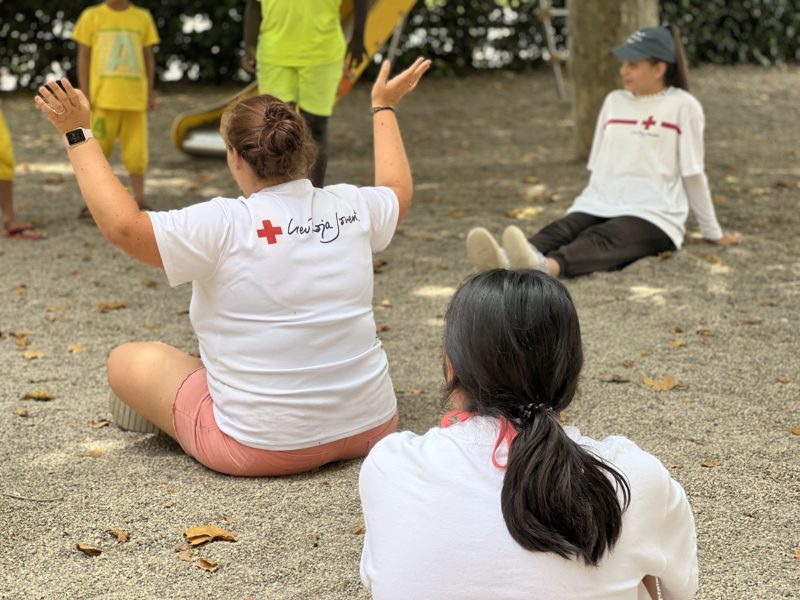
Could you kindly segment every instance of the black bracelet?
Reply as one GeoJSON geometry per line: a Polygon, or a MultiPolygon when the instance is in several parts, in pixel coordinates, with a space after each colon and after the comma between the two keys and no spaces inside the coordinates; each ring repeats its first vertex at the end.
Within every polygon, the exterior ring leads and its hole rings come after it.
{"type": "Polygon", "coordinates": [[[384,105],[382,106],[376,106],[371,109],[373,115],[377,114],[377,113],[385,110],[389,110],[396,114],[395,108],[389,105],[384,105]]]}

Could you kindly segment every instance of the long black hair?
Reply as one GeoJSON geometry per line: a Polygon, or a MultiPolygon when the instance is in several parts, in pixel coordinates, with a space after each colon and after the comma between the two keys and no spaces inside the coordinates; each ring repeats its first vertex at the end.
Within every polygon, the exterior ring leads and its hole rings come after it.
{"type": "MultiPolygon", "coordinates": [[[[675,47],[675,63],[666,63],[666,69],[664,77],[664,82],[666,86],[676,87],[684,90],[689,91],[689,85],[688,64],[681,38],[680,30],[677,25],[672,24],[667,27],[671,31],[675,47]]],[[[661,62],[657,59],[651,57],[650,61],[654,63],[661,62]]]]}
{"type": "Polygon", "coordinates": [[[622,474],[569,439],[558,421],[558,413],[568,407],[575,395],[583,360],[579,321],[570,295],[563,283],[539,271],[494,269],[477,274],[465,282],[454,295],[446,315],[444,341],[446,383],[443,402],[458,398],[463,409],[480,415],[503,417],[515,423],[518,433],[511,444],[501,495],[501,508],[508,531],[515,541],[530,551],[553,552],[565,558],[578,557],[596,566],[606,551],[614,546],[621,532],[622,514],[630,501],[630,487],[622,474]]]}

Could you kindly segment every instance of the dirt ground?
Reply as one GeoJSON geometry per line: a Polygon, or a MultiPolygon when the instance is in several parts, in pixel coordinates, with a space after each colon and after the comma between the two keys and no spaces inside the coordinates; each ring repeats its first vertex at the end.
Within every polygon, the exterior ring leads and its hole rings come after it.
{"type": "MultiPolygon", "coordinates": [[[[196,348],[187,317],[190,286],[170,290],[161,274],[109,248],[95,228],[75,219],[82,204],[61,144],[25,95],[6,98],[3,107],[20,165],[15,189],[20,215],[49,231],[44,242],[0,241],[0,448],[6,457],[0,470],[0,598],[368,598],[357,577],[362,535],[357,486],[359,461],[333,465],[305,475],[281,479],[237,479],[211,473],[163,438],[122,432],[97,420],[108,419],[105,358],[115,344],[155,338],[191,351],[196,348]],[[211,523],[235,531],[237,542],[214,542],[180,556],[186,528],[211,523]],[[96,545],[103,553],[91,558],[76,550],[76,543],[96,545]],[[98,302],[119,300],[127,307],[100,313],[98,302]],[[200,557],[221,565],[212,574],[195,566],[200,557]],[[38,389],[50,393],[50,402],[22,399],[38,389]],[[106,530],[125,529],[130,539],[122,544],[106,530]],[[26,358],[25,350],[44,353],[40,358],[26,358]]],[[[697,521],[702,600],[797,598],[800,575],[800,368],[797,315],[800,304],[800,120],[800,69],[697,69],[694,90],[707,111],[707,171],[723,228],[745,234],[742,246],[719,248],[695,240],[669,257],[645,259],[621,272],[599,274],[568,282],[581,316],[587,359],[580,395],[568,412],[568,421],[595,438],[622,433],[659,457],[688,491],[697,521]],[[644,383],[644,378],[673,377],[686,388],[658,392],[644,383]]],[[[415,203],[375,277],[375,311],[398,393],[401,427],[421,432],[438,422],[442,315],[455,286],[471,271],[463,249],[467,229],[481,224],[498,233],[511,221],[506,212],[531,206],[538,216],[517,222],[530,232],[561,214],[588,179],[584,164],[572,158],[570,108],[557,100],[548,72],[527,75],[496,74],[456,80],[428,80],[398,109],[417,183],[415,203]]],[[[190,158],[172,149],[167,135],[174,114],[228,94],[231,90],[197,87],[166,93],[151,120],[150,203],[157,209],[169,209],[236,192],[223,161],[190,158]]],[[[340,105],[331,124],[329,182],[371,183],[372,172],[368,87],[360,86],[340,105]]]]}

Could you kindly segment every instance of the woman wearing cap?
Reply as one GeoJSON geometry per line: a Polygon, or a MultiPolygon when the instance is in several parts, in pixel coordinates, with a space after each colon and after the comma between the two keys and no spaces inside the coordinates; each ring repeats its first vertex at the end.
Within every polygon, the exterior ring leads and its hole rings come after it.
{"type": "Polygon", "coordinates": [[[539,271],[494,269],[474,275],[458,289],[446,314],[443,346],[445,378],[444,399],[458,409],[444,416],[441,427],[420,435],[409,432],[391,434],[377,444],[361,467],[360,488],[366,531],[361,567],[362,581],[372,590],[375,600],[430,598],[441,600],[500,598],[507,600],[638,600],[657,597],[656,578],[664,599],[692,599],[698,584],[696,537],[691,508],[683,489],[658,460],[624,437],[612,436],[599,441],[580,434],[578,428],[560,425],[559,413],[571,406],[583,363],[579,320],[569,293],[561,282],[539,271]]]}
{"type": "Polygon", "coordinates": [[[470,230],[467,240],[468,258],[481,270],[495,267],[536,268],[555,276],[573,277],[594,272],[620,269],[643,257],[680,248],[684,239],[686,218],[691,207],[706,241],[717,244],[736,244],[743,238],[737,234],[724,234],[718,223],[704,170],[704,115],[700,103],[688,91],[687,67],[677,27],[670,30],[663,27],[647,27],[634,32],[623,45],[614,49],[614,54],[623,61],[620,71],[625,89],[613,91],[606,97],[599,116],[588,164],[591,174],[589,183],[562,218],[550,224],[528,239],[517,226],[509,226],[502,235],[503,249],[485,228],[470,230]]]}

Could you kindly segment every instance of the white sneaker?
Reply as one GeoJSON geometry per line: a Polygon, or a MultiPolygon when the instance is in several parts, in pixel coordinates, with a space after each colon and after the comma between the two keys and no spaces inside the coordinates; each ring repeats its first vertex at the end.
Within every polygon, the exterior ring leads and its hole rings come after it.
{"type": "Polygon", "coordinates": [[[509,268],[509,261],[504,250],[499,246],[489,231],[482,227],[478,227],[469,231],[466,241],[468,258],[479,271],[483,271],[496,268],[509,268]]]}
{"type": "Polygon", "coordinates": [[[518,269],[533,268],[548,273],[547,260],[545,256],[528,241],[524,233],[516,226],[513,225],[506,228],[503,234],[502,239],[504,249],[512,269],[518,269]]]}
{"type": "Polygon", "coordinates": [[[123,430],[144,433],[159,433],[160,429],[155,425],[146,419],[129,406],[123,402],[110,389],[109,394],[109,406],[115,423],[123,430]]]}

